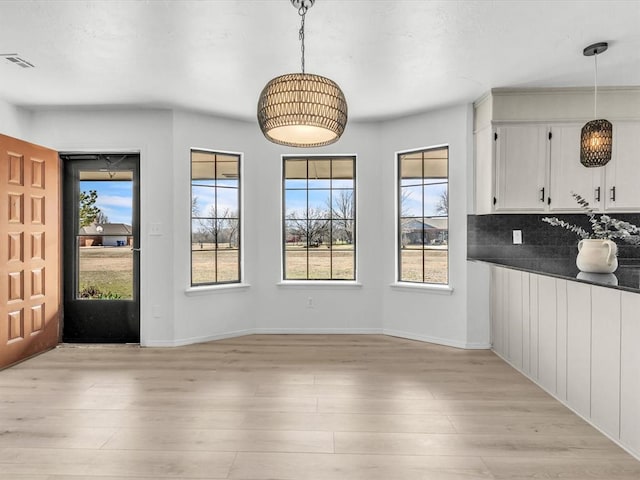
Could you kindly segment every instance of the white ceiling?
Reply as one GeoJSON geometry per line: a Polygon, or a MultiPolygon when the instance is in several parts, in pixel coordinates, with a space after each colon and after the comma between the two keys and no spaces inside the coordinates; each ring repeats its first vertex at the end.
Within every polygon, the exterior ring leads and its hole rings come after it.
{"type": "MultiPolygon", "coordinates": [[[[538,87],[593,86],[594,58],[582,56],[582,49],[593,42],[608,41],[611,48],[598,58],[599,85],[640,85],[640,0],[579,1],[545,0],[439,0],[317,0],[306,16],[306,71],[333,78],[342,88],[348,101],[350,119],[366,120],[388,118],[474,100],[493,87],[538,87]]],[[[129,1],[62,1],[50,0],[18,1],[0,1],[0,54],[15,53],[36,66],[25,70],[0,57],[0,98],[25,107],[133,105],[192,109],[237,118],[254,119],[259,92],[272,77],[300,70],[299,17],[289,0],[129,1]]]]}

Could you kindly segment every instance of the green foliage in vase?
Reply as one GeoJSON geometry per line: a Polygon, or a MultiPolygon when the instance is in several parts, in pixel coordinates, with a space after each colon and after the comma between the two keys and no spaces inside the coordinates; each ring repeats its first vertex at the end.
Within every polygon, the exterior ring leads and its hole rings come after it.
{"type": "Polygon", "coordinates": [[[579,226],[564,221],[555,217],[545,217],[541,220],[553,226],[559,226],[575,233],[582,239],[597,239],[620,240],[632,244],[640,244],[640,228],[628,222],[613,218],[605,214],[596,215],[588,202],[580,195],[573,192],[571,194],[588,217],[591,228],[590,232],[579,226]]]}

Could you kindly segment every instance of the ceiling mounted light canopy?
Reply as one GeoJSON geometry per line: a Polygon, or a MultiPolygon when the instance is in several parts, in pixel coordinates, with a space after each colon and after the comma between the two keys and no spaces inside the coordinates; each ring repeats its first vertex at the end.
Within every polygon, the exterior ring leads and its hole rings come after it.
{"type": "Polygon", "coordinates": [[[263,89],[258,102],[257,112],[258,122],[265,137],[273,143],[295,147],[319,147],[334,143],[341,137],[347,122],[347,105],[345,97],[339,86],[331,79],[318,75],[305,73],[305,53],[304,36],[305,16],[309,8],[314,4],[315,0],[291,0],[292,5],[297,9],[301,19],[300,36],[302,57],[301,64],[303,72],[282,75],[271,80],[263,89]]]}
{"type": "Polygon", "coordinates": [[[600,42],[586,47],[583,51],[584,56],[594,56],[595,68],[594,111],[594,120],[587,122],[583,127],[581,132],[580,149],[580,162],[586,167],[598,167],[606,165],[611,160],[612,146],[612,125],[607,119],[597,119],[597,56],[608,49],[608,43],[604,42],[600,42]]]}

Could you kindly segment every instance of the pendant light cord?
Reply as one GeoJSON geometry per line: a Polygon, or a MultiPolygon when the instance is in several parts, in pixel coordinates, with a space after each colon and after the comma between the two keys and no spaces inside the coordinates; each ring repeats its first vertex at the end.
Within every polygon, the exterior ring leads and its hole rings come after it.
{"type": "Polygon", "coordinates": [[[303,75],[305,72],[305,42],[304,44],[305,36],[304,30],[305,26],[305,16],[307,12],[308,8],[303,5],[299,8],[298,13],[301,17],[301,26],[299,32],[299,38],[301,42],[301,68],[303,75]]]}
{"type": "Polygon", "coordinates": [[[594,92],[594,119],[597,119],[597,86],[598,74],[597,59],[598,53],[594,54],[595,70],[595,76],[594,83],[595,87],[594,92]]]}

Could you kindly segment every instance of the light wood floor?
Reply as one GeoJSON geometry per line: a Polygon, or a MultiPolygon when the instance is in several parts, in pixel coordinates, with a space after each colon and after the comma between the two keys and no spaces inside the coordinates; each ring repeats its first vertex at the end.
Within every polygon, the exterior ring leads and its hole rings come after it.
{"type": "Polygon", "coordinates": [[[62,347],[0,372],[0,478],[9,480],[238,479],[304,480],[547,479],[640,479],[640,463],[488,351],[465,351],[383,336],[257,335],[174,349],[155,349],[126,346],[62,347]]]}

